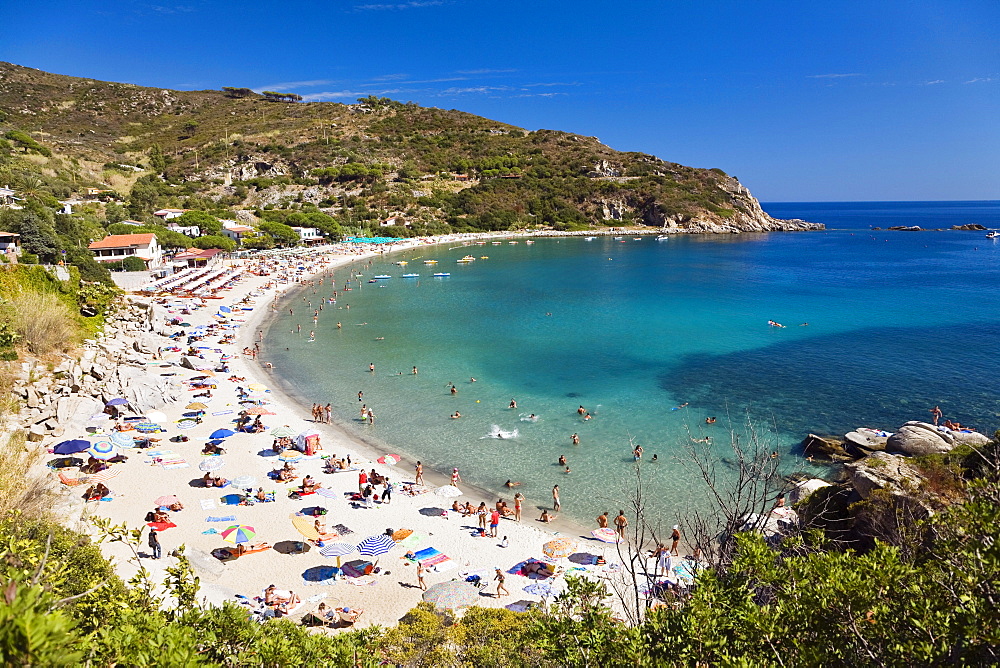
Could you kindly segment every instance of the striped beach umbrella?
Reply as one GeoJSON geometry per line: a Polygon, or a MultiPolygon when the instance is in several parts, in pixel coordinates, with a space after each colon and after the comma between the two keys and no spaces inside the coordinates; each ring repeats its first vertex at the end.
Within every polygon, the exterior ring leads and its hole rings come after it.
{"type": "Polygon", "coordinates": [[[378,458],[377,461],[379,463],[392,466],[398,464],[401,459],[400,455],[392,454],[387,454],[383,456],[378,458]]]}
{"type": "Polygon", "coordinates": [[[247,415],[257,415],[262,416],[266,415],[270,416],[272,415],[276,415],[276,413],[270,411],[265,408],[259,406],[255,406],[248,409],[244,411],[247,415]]]}
{"type": "Polygon", "coordinates": [[[135,430],[141,433],[151,433],[155,432],[164,431],[164,430],[159,424],[151,422],[143,422],[135,425],[135,430]]]}
{"type": "Polygon", "coordinates": [[[105,483],[116,477],[121,473],[121,469],[117,468],[108,468],[108,469],[87,476],[85,481],[89,484],[105,483]]]}
{"type": "Polygon", "coordinates": [[[386,553],[393,549],[396,544],[391,537],[384,534],[378,534],[380,535],[370,536],[357,545],[358,553],[364,556],[378,556],[386,553]]]}
{"type": "Polygon", "coordinates": [[[223,458],[216,456],[212,456],[202,461],[199,465],[199,470],[206,472],[212,472],[220,469],[225,466],[226,462],[223,458]]]}
{"type": "Polygon", "coordinates": [[[621,541],[621,537],[612,529],[608,528],[599,528],[591,532],[596,539],[606,543],[617,543],[621,541]]]}
{"type": "Polygon", "coordinates": [[[101,440],[95,442],[87,449],[87,453],[94,458],[104,460],[113,458],[117,452],[117,448],[110,440],[101,440]]]}
{"type": "Polygon", "coordinates": [[[115,432],[108,438],[112,443],[121,448],[129,448],[134,447],[134,438],[130,435],[120,432],[115,432]]]}
{"type": "Polygon", "coordinates": [[[576,549],[576,542],[567,538],[558,538],[543,544],[542,549],[543,553],[548,557],[555,559],[559,559],[567,557],[573,553],[576,549]]]}
{"type": "Polygon", "coordinates": [[[257,479],[253,476],[244,474],[237,477],[232,480],[232,483],[235,487],[240,489],[252,487],[257,483],[257,479]]]}
{"type": "Polygon", "coordinates": [[[253,526],[237,524],[229,527],[221,532],[221,537],[226,541],[235,544],[249,542],[256,536],[256,532],[253,526]]]}
{"type": "Polygon", "coordinates": [[[290,438],[296,435],[298,432],[287,425],[285,425],[277,428],[272,431],[271,434],[274,438],[290,438]]]}
{"type": "Polygon", "coordinates": [[[154,501],[154,505],[161,507],[168,507],[176,503],[180,503],[178,497],[174,495],[165,495],[159,497],[154,501]]]}
{"type": "Polygon", "coordinates": [[[346,543],[331,543],[320,549],[320,552],[323,556],[336,558],[338,569],[341,565],[341,557],[352,553],[356,550],[356,546],[346,543]]]}

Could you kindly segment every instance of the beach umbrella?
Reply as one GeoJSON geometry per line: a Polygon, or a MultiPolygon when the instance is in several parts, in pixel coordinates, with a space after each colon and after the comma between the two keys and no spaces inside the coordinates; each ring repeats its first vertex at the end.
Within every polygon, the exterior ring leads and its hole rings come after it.
{"type": "Polygon", "coordinates": [[[327,557],[333,557],[337,559],[337,567],[341,567],[341,557],[352,553],[356,550],[356,546],[346,543],[331,543],[320,549],[320,554],[327,557]]]}
{"type": "Polygon", "coordinates": [[[252,392],[256,392],[263,393],[268,391],[268,389],[265,385],[257,383],[252,383],[247,386],[247,389],[252,392]]]}
{"type": "Polygon", "coordinates": [[[287,462],[293,462],[298,461],[303,458],[303,453],[299,451],[292,449],[287,449],[279,455],[279,460],[287,462]]]}
{"type": "Polygon", "coordinates": [[[253,486],[257,483],[257,479],[253,476],[244,474],[237,477],[232,480],[232,484],[237,488],[248,488],[253,486]]]}
{"type": "Polygon", "coordinates": [[[182,430],[196,427],[198,423],[194,420],[188,419],[184,419],[177,422],[177,428],[182,430]]]}
{"type": "Polygon", "coordinates": [[[296,431],[287,425],[285,425],[274,429],[271,433],[271,435],[276,438],[289,438],[296,435],[296,431]]]}
{"type": "Polygon", "coordinates": [[[157,411],[153,411],[146,414],[146,418],[151,422],[157,423],[164,422],[168,420],[167,416],[163,412],[157,411]]]}
{"type": "Polygon", "coordinates": [[[392,466],[398,463],[401,459],[400,455],[392,454],[387,454],[377,459],[377,462],[383,464],[392,466]]]}
{"type": "Polygon", "coordinates": [[[163,431],[163,428],[158,424],[150,422],[143,422],[135,425],[135,430],[144,433],[151,433],[156,432],[163,431]]]}
{"type": "Polygon", "coordinates": [[[269,411],[265,408],[259,406],[250,408],[244,411],[248,415],[261,415],[259,416],[268,415],[276,415],[276,413],[269,411]]]}
{"type": "Polygon", "coordinates": [[[215,431],[210,435],[210,439],[224,439],[231,436],[235,434],[235,432],[231,430],[227,429],[219,429],[215,431]]]}
{"type": "Polygon", "coordinates": [[[436,495],[447,498],[451,498],[456,497],[462,495],[461,490],[457,487],[453,485],[446,485],[436,489],[435,492],[436,495]]]}
{"type": "Polygon", "coordinates": [[[617,543],[621,541],[621,537],[613,530],[609,528],[600,528],[591,532],[596,539],[606,543],[617,543]]]}
{"type": "Polygon", "coordinates": [[[573,553],[576,549],[575,541],[568,538],[558,538],[543,544],[542,549],[543,553],[548,557],[558,559],[567,557],[573,553]]]}
{"type": "Polygon", "coordinates": [[[54,454],[65,455],[78,453],[87,450],[91,445],[89,441],[78,439],[64,441],[56,445],[53,450],[54,454]]]}
{"type": "Polygon", "coordinates": [[[117,448],[110,440],[101,440],[96,442],[87,449],[87,453],[94,458],[104,460],[113,458],[116,454],[117,448]]]}
{"type": "Polygon", "coordinates": [[[116,406],[128,404],[127,399],[120,397],[116,397],[106,402],[105,406],[116,406]]]}
{"type": "Polygon", "coordinates": [[[253,526],[236,524],[229,527],[221,532],[221,537],[226,541],[235,544],[250,542],[256,536],[256,532],[253,526]]]}
{"type": "Polygon", "coordinates": [[[87,475],[86,480],[89,484],[103,483],[107,482],[116,477],[121,473],[121,469],[117,468],[110,468],[88,476],[87,475]]]}
{"type": "Polygon", "coordinates": [[[232,309],[230,307],[226,306],[220,306],[218,310],[219,310],[220,313],[231,313],[232,309]]]}
{"type": "Polygon", "coordinates": [[[109,438],[110,441],[117,446],[123,448],[129,448],[134,447],[135,442],[133,437],[127,434],[120,432],[113,432],[109,438]]]}
{"type": "Polygon", "coordinates": [[[176,503],[179,503],[179,499],[174,495],[165,495],[161,496],[154,500],[154,505],[160,507],[168,507],[176,503]]]}
{"type": "Polygon", "coordinates": [[[423,600],[432,603],[437,609],[455,609],[470,606],[479,599],[480,595],[478,588],[474,584],[461,580],[453,580],[433,585],[423,593],[423,600]]]}
{"type": "Polygon", "coordinates": [[[378,556],[387,553],[397,545],[390,536],[383,534],[377,535],[368,537],[358,544],[357,548],[359,553],[364,556],[378,556]]]}
{"type": "Polygon", "coordinates": [[[208,406],[201,402],[192,402],[185,407],[186,410],[196,410],[200,411],[207,410],[208,406]]]}
{"type": "Polygon", "coordinates": [[[204,459],[199,465],[199,470],[206,472],[212,472],[220,469],[225,466],[226,462],[223,458],[215,456],[204,459]]]}
{"type": "Polygon", "coordinates": [[[300,515],[292,514],[290,517],[294,528],[305,538],[311,540],[318,540],[319,534],[315,527],[315,519],[300,515]]]}

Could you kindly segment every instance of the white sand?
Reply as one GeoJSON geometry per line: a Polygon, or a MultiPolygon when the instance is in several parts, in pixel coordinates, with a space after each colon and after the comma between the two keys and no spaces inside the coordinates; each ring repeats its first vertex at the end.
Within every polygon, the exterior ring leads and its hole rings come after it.
{"type": "MultiPolygon", "coordinates": [[[[328,607],[345,605],[366,610],[359,623],[391,625],[421,600],[414,563],[402,558],[407,551],[433,547],[451,558],[452,568],[426,575],[427,585],[450,580],[472,570],[492,582],[495,566],[507,570],[528,558],[543,559],[542,545],[553,538],[569,536],[576,540],[578,553],[601,554],[611,563],[617,559],[615,546],[592,540],[589,531],[569,523],[541,525],[532,511],[519,522],[501,519],[499,537],[507,536],[510,546],[499,548],[499,539],[472,537],[478,522],[449,513],[446,520],[438,512],[452,503],[431,491],[413,498],[395,491],[390,504],[377,504],[371,509],[353,509],[342,493],[359,489],[357,471],[323,475],[321,459],[302,461],[295,466],[300,477],[309,474],[337,495],[335,499],[312,494],[296,502],[286,495],[296,484],[270,481],[266,474],[281,465],[271,451],[270,429],[262,434],[237,434],[224,441],[226,466],[217,473],[228,479],[251,474],[265,490],[276,490],[276,502],[242,507],[221,505],[220,498],[234,489],[205,489],[195,483],[203,474],[197,466],[204,458],[200,453],[210,433],[219,428],[231,428],[240,408],[235,390],[254,382],[270,383],[257,363],[242,358],[241,351],[255,340],[256,325],[267,317],[277,289],[263,288],[274,276],[247,276],[241,283],[183,319],[195,326],[211,323],[219,305],[233,305],[252,291],[265,292],[241,325],[235,344],[218,345],[218,334],[195,344],[218,348],[233,356],[229,373],[247,380],[233,383],[224,372],[215,375],[217,386],[202,424],[182,432],[176,427],[189,401],[207,401],[192,398],[161,409],[168,416],[158,447],[179,453],[191,466],[170,470],[152,463],[145,452],[131,449],[119,475],[108,483],[114,495],[113,501],[88,503],[88,511],[134,528],[144,526],[143,519],[157,497],[174,493],[186,508],[170,517],[178,525],[159,534],[165,558],[141,560],[157,581],[165,578],[165,568],[176,560],[168,554],[183,544],[202,582],[202,594],[211,604],[233,599],[238,593],[253,599],[269,584],[298,593],[305,601],[294,616],[316,609],[319,595],[328,607]],[[258,539],[272,544],[304,540],[292,525],[289,515],[317,505],[327,508],[326,525],[346,524],[354,533],[333,542],[355,543],[388,529],[409,528],[422,538],[412,547],[399,546],[377,559],[382,573],[364,579],[372,584],[356,586],[350,577],[330,585],[304,586],[303,572],[313,567],[334,566],[337,560],[322,556],[314,545],[304,554],[285,554],[273,549],[223,563],[208,555],[213,549],[230,545],[217,534],[204,534],[209,528],[220,532],[235,522],[207,522],[206,517],[236,516],[237,522],[255,527],[258,539]],[[187,443],[172,443],[168,439],[181,433],[191,438],[187,443]]],[[[395,484],[413,481],[413,466],[405,461],[394,467],[371,463],[378,455],[334,425],[312,424],[308,406],[299,406],[274,390],[266,395],[267,409],[277,414],[262,419],[271,429],[288,424],[298,432],[313,427],[322,434],[322,455],[351,456],[354,462],[389,476],[395,484]]],[[[522,590],[534,581],[519,575],[507,574],[508,597],[494,598],[495,582],[484,590],[477,604],[494,607],[541,599],[522,590]]],[[[374,253],[360,254],[328,254],[311,268],[311,276],[374,253]]],[[[121,575],[129,578],[136,570],[126,561],[130,553],[120,545],[106,544],[103,551],[118,562],[121,575]]],[[[150,373],[177,373],[185,379],[202,374],[175,366],[164,368],[152,366],[150,373]]],[[[459,500],[495,502],[495,497],[462,487],[468,493],[459,500]]],[[[428,483],[444,483],[439,475],[425,470],[428,483]]],[[[565,567],[575,567],[578,556],[560,563],[565,567]]],[[[220,355],[211,353],[205,359],[216,364],[220,355]]],[[[356,553],[343,558],[344,563],[361,558],[356,553]]],[[[589,571],[598,575],[605,567],[589,567],[589,571]]],[[[293,288],[293,283],[278,287],[279,291],[293,288]]]]}

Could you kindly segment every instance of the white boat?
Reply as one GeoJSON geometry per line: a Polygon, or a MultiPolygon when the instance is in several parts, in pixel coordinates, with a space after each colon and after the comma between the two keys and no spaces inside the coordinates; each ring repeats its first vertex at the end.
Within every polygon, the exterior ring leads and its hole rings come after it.
{"type": "Polygon", "coordinates": [[[436,260],[425,260],[424,263],[426,265],[431,265],[436,264],[439,262],[436,260]]]}
{"type": "Polygon", "coordinates": [[[511,245],[515,245],[519,242],[515,241],[509,241],[508,244],[511,245]]]}
{"type": "Polygon", "coordinates": [[[388,275],[377,275],[373,278],[377,280],[388,279],[392,278],[392,276],[388,275]]]}
{"type": "Polygon", "coordinates": [[[525,243],[528,244],[533,244],[536,242],[532,240],[526,240],[525,243]]]}
{"type": "Polygon", "coordinates": [[[468,255],[456,261],[459,263],[470,263],[476,260],[472,255],[468,255]]]}
{"type": "Polygon", "coordinates": [[[669,235],[660,235],[656,237],[657,242],[658,241],[662,241],[669,240],[669,235]]]}
{"type": "Polygon", "coordinates": [[[592,236],[591,237],[587,237],[584,239],[588,241],[592,241],[596,238],[592,236]]]}
{"type": "Polygon", "coordinates": [[[502,244],[502,242],[496,241],[495,241],[490,243],[493,244],[491,245],[498,246],[502,244]]]}
{"type": "Polygon", "coordinates": [[[411,274],[406,274],[402,275],[402,278],[415,278],[419,277],[419,273],[409,273],[411,274]]]}
{"type": "Polygon", "coordinates": [[[404,266],[408,264],[408,262],[404,260],[405,261],[400,261],[396,263],[396,264],[400,266],[404,266]]]}
{"type": "Polygon", "coordinates": [[[991,239],[996,238],[1000,238],[1000,231],[997,231],[993,230],[995,231],[990,231],[986,236],[986,238],[990,238],[991,239]]]}
{"type": "Polygon", "coordinates": [[[451,275],[450,273],[444,272],[440,272],[442,273],[436,273],[432,275],[435,277],[447,277],[451,275]]]}
{"type": "Polygon", "coordinates": [[[612,238],[615,240],[621,240],[624,238],[620,236],[617,236],[612,238]]]}

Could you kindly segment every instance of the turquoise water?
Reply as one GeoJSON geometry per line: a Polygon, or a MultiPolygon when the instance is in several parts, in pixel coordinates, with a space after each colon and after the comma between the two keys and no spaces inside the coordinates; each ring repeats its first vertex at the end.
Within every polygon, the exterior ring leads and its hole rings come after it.
{"type": "MultiPolygon", "coordinates": [[[[722,462],[729,417],[739,427],[746,411],[773,428],[786,470],[804,468],[797,446],[807,432],[841,433],[860,425],[894,428],[907,419],[926,419],[930,407],[939,403],[947,415],[990,432],[1000,425],[1000,364],[993,353],[1000,327],[1000,246],[981,232],[868,232],[867,225],[912,224],[924,214],[938,227],[965,222],[1000,223],[1000,205],[914,207],[856,204],[769,206],[775,215],[798,217],[847,228],[814,233],[629,239],[540,238],[533,244],[424,248],[394,255],[359,270],[365,275],[320,314],[315,343],[307,343],[312,313],[303,302],[331,295],[329,284],[292,298],[295,316],[279,313],[268,334],[267,356],[307,401],[330,402],[347,426],[368,439],[442,469],[458,466],[465,480],[497,491],[508,478],[523,481],[529,502],[548,502],[552,484],[559,484],[565,513],[587,520],[599,511],[621,508],[622,486],[632,468],[630,437],[660,462],[646,468],[657,504],[668,518],[701,498],[701,484],[677,460],[690,436],[712,435],[722,462]],[[374,426],[359,422],[357,392],[378,415],[374,426]],[[490,256],[465,266],[455,262],[465,254],[490,256]],[[585,423],[575,411],[582,404],[595,416],[585,423]],[[556,463],[560,454],[570,459],[570,475],[556,463]],[[498,428],[511,436],[502,440],[490,437],[498,428]],[[448,278],[430,278],[435,271],[451,272],[448,278]],[[381,273],[394,278],[367,283],[381,273]]],[[[349,278],[350,268],[335,272],[338,289],[349,278]]]]}

